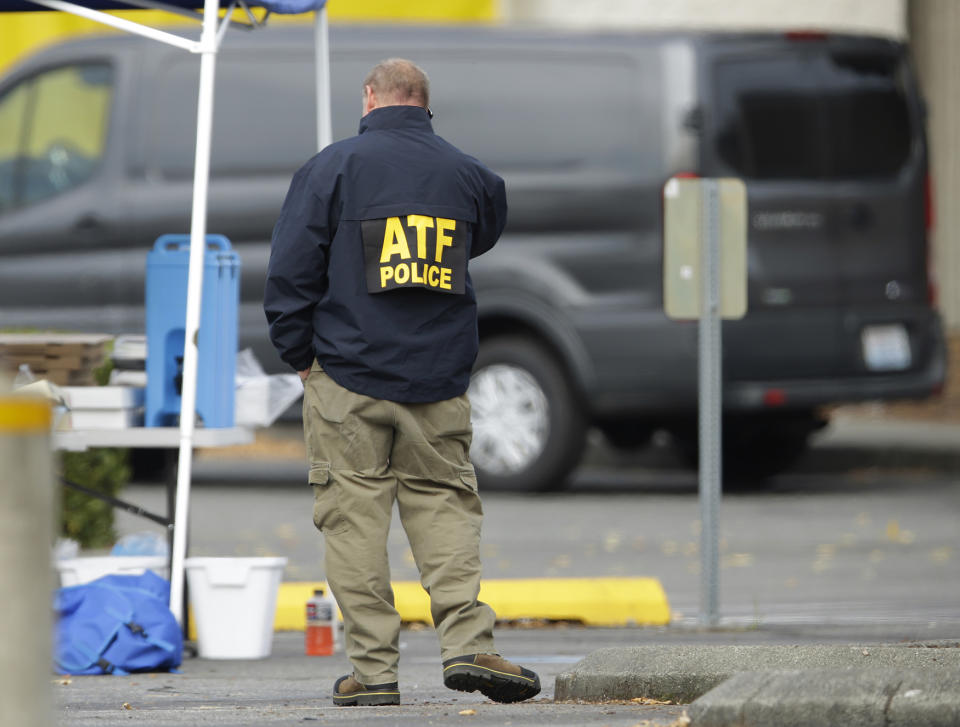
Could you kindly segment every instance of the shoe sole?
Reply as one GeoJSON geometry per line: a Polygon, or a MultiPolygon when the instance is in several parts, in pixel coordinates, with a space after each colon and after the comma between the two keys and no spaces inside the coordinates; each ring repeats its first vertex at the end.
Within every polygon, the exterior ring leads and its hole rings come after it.
{"type": "Polygon", "coordinates": [[[537,695],[540,691],[539,678],[531,679],[527,677],[499,671],[469,663],[455,663],[445,668],[444,683],[448,688],[465,692],[479,691],[489,699],[503,703],[512,703],[522,701],[537,695]]]}
{"type": "Polygon", "coordinates": [[[399,692],[359,692],[354,694],[339,696],[334,694],[333,699],[334,704],[338,706],[377,706],[400,705],[400,696],[399,692]]]}

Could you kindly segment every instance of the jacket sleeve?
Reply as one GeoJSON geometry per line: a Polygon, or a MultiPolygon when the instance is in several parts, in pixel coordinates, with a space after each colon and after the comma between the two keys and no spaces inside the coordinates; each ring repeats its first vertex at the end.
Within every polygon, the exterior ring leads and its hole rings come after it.
{"type": "Polygon", "coordinates": [[[507,204],[504,180],[481,164],[478,169],[482,187],[478,203],[477,224],[470,252],[470,258],[479,256],[491,249],[499,238],[505,226],[507,217],[507,204]]]}
{"type": "Polygon", "coordinates": [[[309,368],[314,361],[313,340],[313,311],[327,287],[327,270],[329,247],[333,233],[330,228],[330,203],[336,175],[332,174],[328,179],[312,164],[306,164],[294,177],[273,232],[264,295],[264,308],[269,327],[270,337],[282,360],[298,371],[309,368]]]}

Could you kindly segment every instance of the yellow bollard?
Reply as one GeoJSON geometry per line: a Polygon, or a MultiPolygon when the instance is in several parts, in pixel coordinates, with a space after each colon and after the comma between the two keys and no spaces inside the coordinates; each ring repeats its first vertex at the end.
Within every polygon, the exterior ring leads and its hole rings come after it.
{"type": "Polygon", "coordinates": [[[51,596],[53,583],[51,563],[55,495],[50,437],[51,407],[46,401],[0,394],[0,593],[3,600],[0,625],[0,725],[37,725],[44,727],[52,724],[51,596]]]}

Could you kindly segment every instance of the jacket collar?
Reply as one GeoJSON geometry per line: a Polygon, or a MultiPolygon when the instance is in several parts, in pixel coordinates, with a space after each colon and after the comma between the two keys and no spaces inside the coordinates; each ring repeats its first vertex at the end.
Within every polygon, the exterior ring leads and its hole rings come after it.
{"type": "Polygon", "coordinates": [[[424,107],[399,105],[397,106],[387,106],[374,109],[361,119],[359,126],[359,134],[370,131],[393,129],[411,129],[433,133],[432,124],[424,107]]]}

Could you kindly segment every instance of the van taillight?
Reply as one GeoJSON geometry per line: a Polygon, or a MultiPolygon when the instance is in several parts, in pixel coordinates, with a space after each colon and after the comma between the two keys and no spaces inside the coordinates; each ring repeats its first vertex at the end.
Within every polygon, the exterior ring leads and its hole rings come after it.
{"type": "Polygon", "coordinates": [[[700,178],[698,174],[693,172],[677,172],[667,179],[664,184],[661,188],[661,199],[662,201],[666,190],[667,183],[672,179],[696,179],[700,178]]]}
{"type": "Polygon", "coordinates": [[[935,222],[934,193],[932,176],[928,172],[925,178],[924,191],[925,245],[927,280],[927,302],[930,307],[936,307],[938,302],[938,292],[934,267],[932,244],[933,231],[935,222]]]}
{"type": "Polygon", "coordinates": [[[768,407],[776,407],[783,406],[787,400],[786,392],[783,389],[775,388],[764,390],[763,399],[764,405],[768,407]]]}
{"type": "Polygon", "coordinates": [[[793,41],[820,41],[828,39],[828,34],[822,31],[806,30],[787,31],[785,34],[786,39],[793,41]]]}

